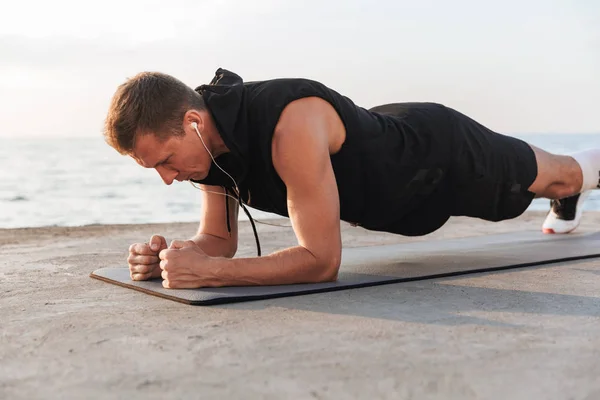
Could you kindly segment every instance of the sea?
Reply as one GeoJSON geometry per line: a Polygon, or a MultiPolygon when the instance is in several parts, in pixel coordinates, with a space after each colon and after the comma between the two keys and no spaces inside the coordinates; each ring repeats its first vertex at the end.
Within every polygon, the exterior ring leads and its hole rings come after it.
{"type": "MultiPolygon", "coordinates": [[[[129,157],[120,155],[106,144],[101,137],[40,137],[23,138],[9,137],[0,137],[0,228],[38,227],[47,226],[78,226],[96,224],[132,224],[178,222],[198,222],[202,205],[199,191],[187,182],[175,182],[169,186],[165,185],[154,170],[142,168],[129,157]]],[[[600,133],[594,134],[545,134],[513,135],[551,152],[566,154],[590,148],[600,147],[600,133]]],[[[584,210],[600,210],[600,190],[590,196],[584,206],[584,210]]],[[[530,205],[529,210],[548,210],[549,200],[537,199],[530,205]]],[[[276,218],[277,216],[251,209],[252,217],[259,219],[276,218]]],[[[240,213],[240,220],[248,219],[244,213],[240,213]]]]}

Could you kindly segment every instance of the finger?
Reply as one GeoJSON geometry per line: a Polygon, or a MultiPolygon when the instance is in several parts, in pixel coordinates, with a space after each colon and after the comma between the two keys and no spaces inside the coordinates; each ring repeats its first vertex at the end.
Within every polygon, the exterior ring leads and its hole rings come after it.
{"type": "Polygon", "coordinates": [[[137,244],[132,244],[129,249],[129,253],[131,254],[150,255],[156,255],[156,252],[152,251],[149,245],[144,243],[135,243],[137,244]]]}
{"type": "Polygon", "coordinates": [[[151,274],[131,274],[131,279],[134,281],[145,281],[151,279],[151,274]]]}
{"type": "Polygon", "coordinates": [[[163,269],[161,273],[161,276],[163,280],[168,280],[169,275],[168,271],[167,271],[163,269]]]}
{"type": "Polygon", "coordinates": [[[161,260],[159,264],[159,268],[162,270],[167,270],[168,267],[169,269],[169,265],[168,260],[161,260]]]}
{"type": "Polygon", "coordinates": [[[190,240],[186,240],[183,244],[184,249],[185,248],[190,247],[197,247],[197,245],[194,241],[190,240]]]}
{"type": "Polygon", "coordinates": [[[171,249],[180,249],[190,247],[196,247],[197,245],[196,243],[191,240],[174,240],[170,243],[172,244],[168,247],[171,249]]]}
{"type": "Polygon", "coordinates": [[[164,249],[163,251],[162,249],[158,256],[160,258],[158,259],[164,260],[168,259],[168,258],[173,256],[173,252],[175,252],[179,250],[171,249],[164,249]]]}
{"type": "Polygon", "coordinates": [[[195,280],[186,281],[178,280],[163,280],[162,284],[164,288],[175,289],[191,289],[204,287],[208,287],[208,285],[203,284],[195,280]]]}
{"type": "Polygon", "coordinates": [[[158,263],[148,265],[142,264],[130,264],[129,268],[131,273],[147,274],[151,274],[154,270],[155,269],[159,267],[158,263]]]}
{"type": "Polygon", "coordinates": [[[148,256],[144,255],[130,254],[127,260],[129,264],[155,264],[159,263],[160,259],[156,255],[148,256]]]}
{"type": "Polygon", "coordinates": [[[150,240],[149,243],[151,250],[157,253],[163,249],[167,248],[166,240],[163,236],[157,235],[153,235],[150,240]]]}
{"type": "Polygon", "coordinates": [[[142,281],[147,280],[151,278],[151,274],[133,273],[134,272],[130,273],[130,276],[133,281],[142,281]]]}
{"type": "Polygon", "coordinates": [[[180,249],[184,247],[184,242],[186,241],[180,240],[173,240],[170,245],[169,248],[170,249],[180,249]]]}

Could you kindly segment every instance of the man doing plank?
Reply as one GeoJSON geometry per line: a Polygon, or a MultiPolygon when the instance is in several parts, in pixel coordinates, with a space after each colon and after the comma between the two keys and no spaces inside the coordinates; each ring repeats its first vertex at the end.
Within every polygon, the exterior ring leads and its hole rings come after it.
{"type": "Polygon", "coordinates": [[[306,79],[275,79],[248,83],[228,70],[219,69],[211,83],[192,89],[175,78],[161,73],[140,73],[119,86],[112,100],[105,124],[105,140],[120,153],[131,156],[143,167],[155,169],[167,185],[176,180],[194,182],[203,192],[203,205],[198,232],[191,240],[167,242],[158,234],[148,242],[130,246],[129,264],[132,280],[142,280],[162,277],[166,288],[191,288],[217,286],[291,284],[336,280],[341,258],[341,220],[369,229],[411,236],[426,235],[443,226],[451,216],[469,216],[494,222],[520,216],[536,196],[551,199],[551,210],[542,226],[546,233],[567,233],[576,228],[581,218],[582,203],[591,189],[597,188],[600,168],[600,148],[571,155],[554,155],[518,139],[497,133],[455,110],[436,103],[400,103],[384,105],[367,110],[319,82],[306,79]],[[256,234],[259,257],[235,258],[238,239],[238,204],[247,212],[246,206],[289,217],[298,241],[297,246],[262,256],[256,234]]]}

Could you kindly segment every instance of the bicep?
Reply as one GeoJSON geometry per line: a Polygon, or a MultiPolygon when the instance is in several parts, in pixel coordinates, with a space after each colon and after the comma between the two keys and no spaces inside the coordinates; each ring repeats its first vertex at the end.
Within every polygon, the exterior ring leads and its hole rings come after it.
{"type": "Polygon", "coordinates": [[[198,233],[207,234],[228,240],[232,240],[237,244],[238,230],[238,206],[237,201],[233,198],[225,195],[225,189],[220,186],[200,185],[201,191],[202,207],[199,230],[198,233]],[[227,220],[227,215],[229,218],[229,225],[231,232],[228,231],[227,220]],[[226,204],[230,211],[227,212],[226,204]]]}

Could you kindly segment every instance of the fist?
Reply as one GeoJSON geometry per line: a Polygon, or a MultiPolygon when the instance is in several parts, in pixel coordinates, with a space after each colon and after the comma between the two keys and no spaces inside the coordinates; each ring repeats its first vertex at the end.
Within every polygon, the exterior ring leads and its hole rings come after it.
{"type": "Polygon", "coordinates": [[[166,240],[163,236],[153,235],[148,243],[136,243],[131,245],[129,249],[128,263],[130,272],[131,279],[135,281],[146,280],[154,278],[159,278],[161,275],[160,260],[158,256],[161,251],[167,248],[166,240]]]}
{"type": "Polygon", "coordinates": [[[163,279],[163,287],[182,289],[212,286],[214,283],[213,273],[211,268],[215,259],[210,257],[198,246],[194,242],[189,240],[185,241],[174,240],[168,249],[161,251],[159,255],[160,263],[161,275],[163,279]]]}

